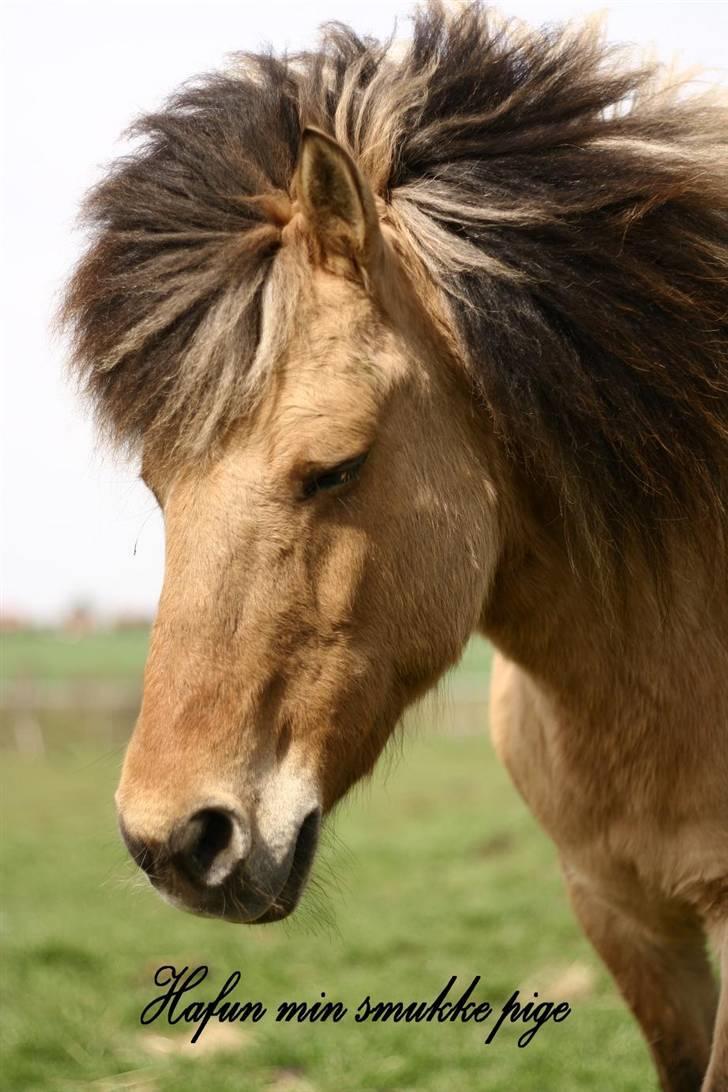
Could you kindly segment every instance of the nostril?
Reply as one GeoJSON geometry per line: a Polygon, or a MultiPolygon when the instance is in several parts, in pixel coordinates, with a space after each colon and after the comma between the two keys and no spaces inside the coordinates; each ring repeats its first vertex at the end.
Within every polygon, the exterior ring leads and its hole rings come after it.
{"type": "Polygon", "coordinates": [[[226,810],[207,808],[194,813],[177,833],[174,839],[174,857],[193,880],[210,885],[221,884],[244,856],[244,841],[242,827],[238,818],[226,810]]]}
{"type": "Polygon", "coordinates": [[[308,853],[312,845],[315,845],[318,837],[321,819],[321,808],[314,808],[305,818],[299,830],[298,838],[297,851],[299,847],[308,853]]]}
{"type": "Polygon", "coordinates": [[[204,809],[192,817],[188,824],[188,839],[190,860],[194,867],[201,872],[207,872],[217,856],[229,846],[233,833],[233,826],[230,816],[224,812],[208,809],[204,809]]]}

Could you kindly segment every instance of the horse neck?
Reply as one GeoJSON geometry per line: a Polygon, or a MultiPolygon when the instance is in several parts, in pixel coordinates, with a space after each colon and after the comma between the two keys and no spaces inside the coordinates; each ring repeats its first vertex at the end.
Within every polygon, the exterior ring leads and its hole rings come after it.
{"type": "Polygon", "coordinates": [[[663,562],[671,574],[657,586],[650,563],[636,555],[624,563],[609,589],[605,589],[585,565],[573,564],[559,520],[530,508],[527,518],[520,521],[521,533],[505,543],[489,599],[481,619],[481,631],[510,659],[515,662],[574,719],[589,724],[653,717],[682,727],[701,718],[728,717],[725,681],[728,676],[728,583],[689,542],[676,540],[667,546],[663,562]]]}

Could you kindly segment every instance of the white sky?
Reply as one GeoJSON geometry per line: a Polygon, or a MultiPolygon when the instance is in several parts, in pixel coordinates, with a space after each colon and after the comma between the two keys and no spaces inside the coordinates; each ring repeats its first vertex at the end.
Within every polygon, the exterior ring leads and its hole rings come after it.
{"type": "MultiPolygon", "coordinates": [[[[2,416],[0,423],[2,450],[2,609],[52,620],[75,601],[86,600],[103,611],[153,610],[161,586],[163,534],[155,503],[136,477],[136,468],[115,464],[95,446],[92,428],[63,374],[63,347],[52,340],[48,324],[61,285],[82,245],[72,226],[79,199],[121,147],[118,136],[136,114],[154,107],[182,80],[221,65],[227,52],[271,44],[277,49],[313,45],[319,24],[333,18],[378,36],[389,35],[396,16],[403,35],[411,5],[403,0],[311,0],[306,5],[285,0],[181,3],[177,0],[98,0],[94,3],[42,2],[1,2],[0,62],[3,80],[3,196],[1,281],[2,321],[2,416]]],[[[725,82],[728,51],[728,4],[727,0],[668,2],[631,1],[607,6],[610,38],[654,46],[662,57],[712,69],[711,77],[725,82]]],[[[537,24],[604,9],[605,5],[557,0],[501,0],[501,9],[537,24]]]]}

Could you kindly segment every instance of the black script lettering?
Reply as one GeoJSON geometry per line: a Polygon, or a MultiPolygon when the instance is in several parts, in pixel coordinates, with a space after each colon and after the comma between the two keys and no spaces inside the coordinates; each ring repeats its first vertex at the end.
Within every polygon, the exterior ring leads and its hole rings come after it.
{"type": "Polygon", "coordinates": [[[154,981],[157,986],[170,986],[167,991],[154,999],[146,1005],[140,1016],[140,1022],[144,1025],[153,1023],[164,1011],[169,1006],[168,1022],[173,1022],[170,1018],[174,1013],[179,997],[203,982],[208,975],[208,967],[204,964],[188,974],[190,968],[186,966],[178,972],[173,965],[163,965],[155,972],[154,981]]]}
{"type": "Polygon", "coordinates": [[[538,992],[534,992],[534,999],[521,1006],[519,999],[519,991],[516,990],[504,1006],[498,1019],[485,1041],[487,1046],[492,1042],[501,1026],[507,1018],[513,1023],[520,1021],[524,1023],[534,1022],[534,1026],[529,1028],[520,1035],[517,1041],[519,1048],[524,1048],[531,1042],[539,1029],[552,1018],[556,1022],[562,1022],[572,1012],[567,1002],[562,1002],[555,1006],[553,1002],[541,1002],[536,1004],[535,1000],[538,996],[538,992]]]}
{"type": "MultiPolygon", "coordinates": [[[[283,1002],[279,1005],[276,1022],[291,1022],[294,1018],[299,1022],[323,1022],[330,1019],[337,1023],[345,1016],[348,1010],[341,1002],[335,1002],[327,1001],[323,1003],[319,1001],[309,1006],[304,1002],[283,1002]]],[[[320,997],[325,998],[326,994],[322,992],[320,997]]]]}
{"type": "Polygon", "coordinates": [[[429,1006],[425,1001],[381,1001],[373,1002],[369,994],[356,1009],[355,1020],[360,1023],[369,1020],[373,1022],[385,1022],[391,1019],[394,1022],[419,1022],[424,1020],[430,1022],[436,1018],[438,1022],[455,1021],[467,1022],[472,1019],[481,1022],[491,1014],[492,1008],[486,1001],[478,1005],[468,1000],[480,981],[480,976],[475,976],[468,987],[455,1002],[445,1000],[457,979],[454,974],[429,1006]]]}
{"type": "Polygon", "coordinates": [[[233,972],[213,1000],[208,1002],[200,1000],[192,1001],[178,1011],[182,997],[204,981],[208,974],[208,966],[201,966],[190,972],[187,966],[178,973],[172,965],[164,965],[155,974],[155,984],[162,986],[170,986],[168,990],[144,1007],[140,1019],[142,1024],[150,1024],[166,1011],[167,1024],[173,1025],[182,1022],[199,1024],[190,1040],[195,1044],[213,1016],[220,1021],[243,1022],[250,1019],[254,1022],[260,1021],[267,1011],[261,1002],[231,1002],[220,1003],[238,986],[241,976],[239,971],[233,972]]]}

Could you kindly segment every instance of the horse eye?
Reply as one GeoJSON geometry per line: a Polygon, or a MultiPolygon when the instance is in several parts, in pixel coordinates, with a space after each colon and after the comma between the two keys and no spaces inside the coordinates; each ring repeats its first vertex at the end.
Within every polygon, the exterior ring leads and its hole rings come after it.
{"type": "Polygon", "coordinates": [[[350,459],[322,472],[318,473],[305,481],[303,489],[303,498],[309,498],[322,491],[331,490],[356,480],[369,452],[365,452],[357,457],[350,459]]]}

